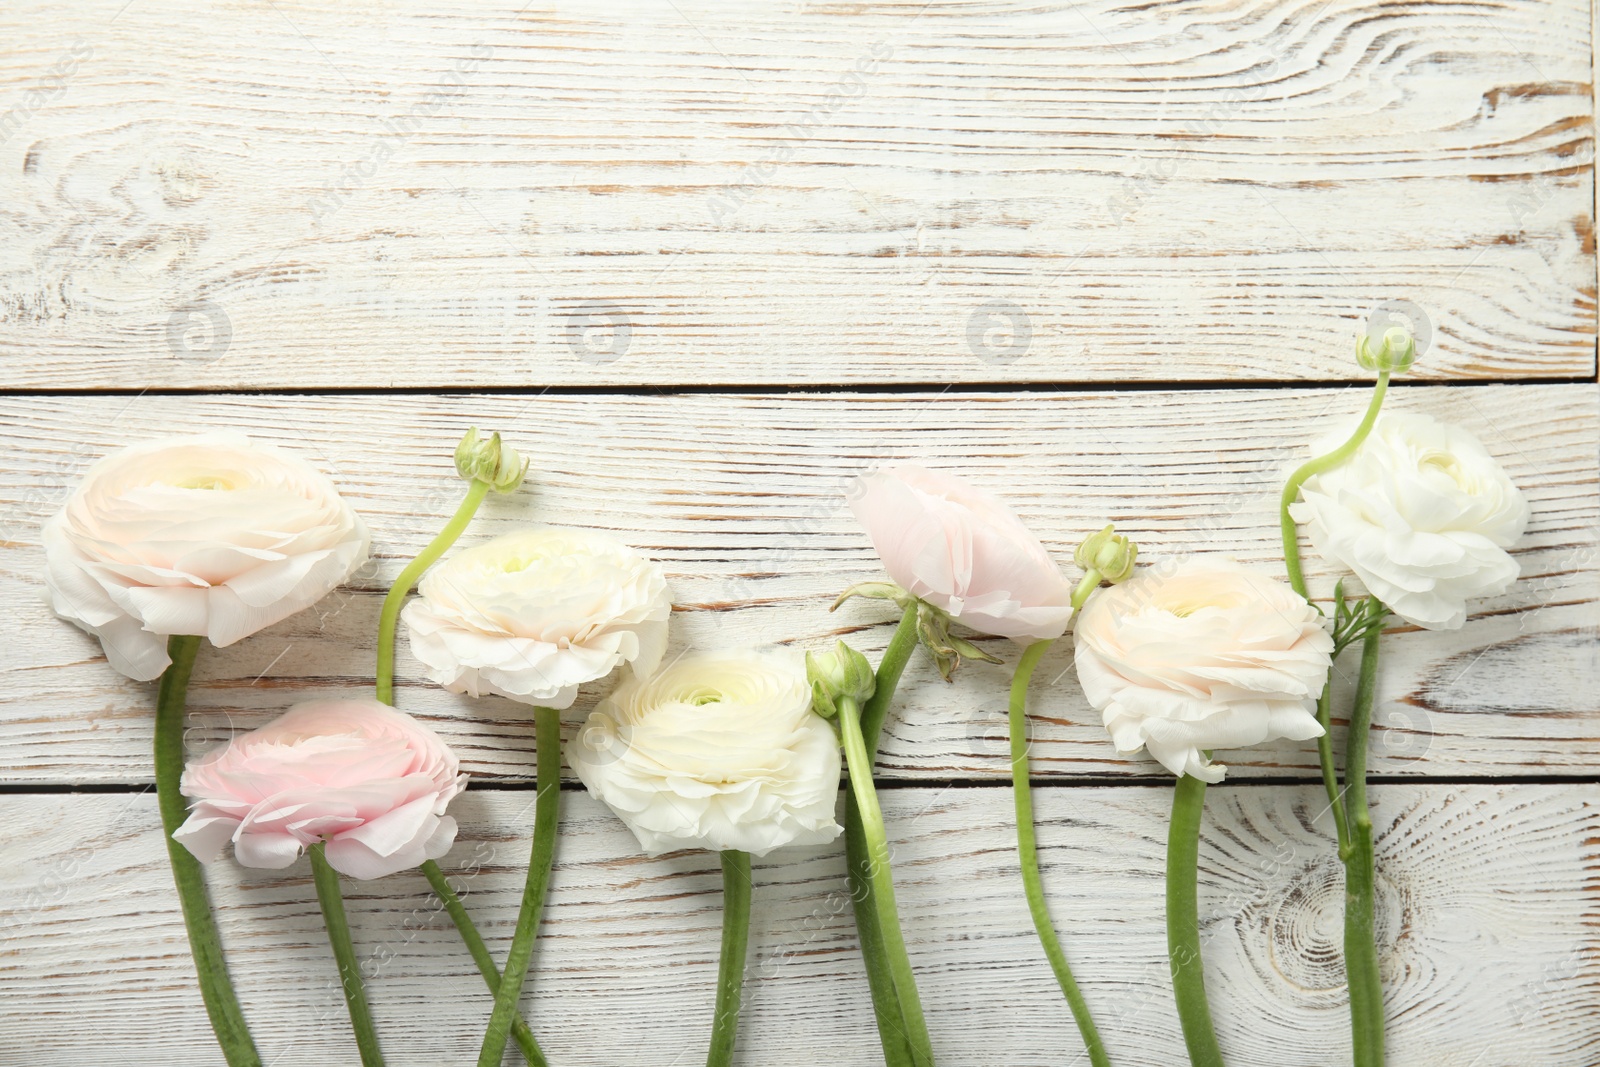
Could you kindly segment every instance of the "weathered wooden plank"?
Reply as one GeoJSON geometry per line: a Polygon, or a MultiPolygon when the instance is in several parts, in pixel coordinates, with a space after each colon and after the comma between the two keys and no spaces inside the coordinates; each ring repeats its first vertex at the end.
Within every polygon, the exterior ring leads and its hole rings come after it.
{"type": "Polygon", "coordinates": [[[1437,344],[1417,374],[1443,378],[1574,376],[1595,372],[1591,18],[1586,0],[1510,0],[1490,5],[1372,5],[1353,0],[1158,5],[816,4],[773,10],[734,3],[552,3],[495,11],[467,1],[388,0],[360,11],[284,0],[201,20],[176,0],[55,5],[29,0],[6,7],[0,108],[0,385],[27,387],[771,383],[1346,379],[1353,326],[1380,299],[1410,298],[1432,316],[1437,344]]]}
{"type": "MultiPolygon", "coordinates": [[[[1551,785],[1385,786],[1374,790],[1381,880],[1380,925],[1392,1062],[1398,1067],[1588,1067],[1600,1038],[1597,870],[1600,787],[1551,785]]],[[[8,832],[0,881],[8,911],[0,967],[0,1058],[33,1064],[215,1063],[164,861],[153,799],[147,795],[9,796],[0,801],[8,832]]],[[[715,857],[699,851],[643,860],[628,832],[585,793],[568,792],[555,874],[526,1007],[554,1063],[620,1066],[699,1063],[708,1033],[721,906],[715,857]]],[[[1342,893],[1319,788],[1240,785],[1210,791],[1201,855],[1203,950],[1220,1038],[1231,1063],[1302,1065],[1348,1062],[1347,1016],[1339,951],[1342,893]]],[[[1032,1067],[1070,1062],[1082,1047],[1032,932],[1015,866],[1009,790],[922,787],[885,792],[903,922],[942,1063],[1032,1067]]],[[[1168,788],[1041,788],[1039,794],[1045,884],[1068,951],[1116,1064],[1146,1067],[1184,1061],[1167,980],[1162,887],[1168,788]]],[[[776,854],[758,862],[741,1063],[789,1066],[813,1061],[819,1047],[841,1066],[880,1063],[836,846],[776,854]]],[[[351,1062],[354,1052],[304,860],[286,872],[249,871],[224,862],[209,873],[233,972],[265,1057],[279,1067],[351,1062]]],[[[390,1063],[467,1063],[487,1016],[488,997],[419,875],[346,885],[348,904],[390,1063]]],[[[531,792],[469,792],[458,804],[464,836],[446,861],[497,955],[505,951],[520,892],[531,792]]]]}
{"type": "MultiPolygon", "coordinates": [[[[92,458],[131,440],[218,424],[297,447],[330,472],[373,528],[380,559],[354,590],[235,646],[203,653],[192,700],[197,745],[258,725],[297,699],[367,691],[380,591],[452,511],[461,490],[449,457],[468,424],[497,427],[536,457],[528,491],[490,501],[470,535],[484,538],[528,521],[603,527],[663,561],[675,594],[674,647],[709,648],[768,643],[815,649],[842,634],[876,656],[893,626],[883,605],[854,602],[831,616],[826,607],[842,588],[882,574],[869,544],[841,501],[847,477],[882,458],[912,458],[959,471],[1008,497],[1065,565],[1080,538],[1112,519],[1142,544],[1146,561],[1177,553],[1218,550],[1281,571],[1274,516],[1281,477],[1323,425],[1365,405],[1361,390],[826,396],[439,396],[32,398],[0,400],[0,512],[11,532],[0,544],[0,598],[10,614],[0,685],[0,776],[12,781],[148,782],[152,689],[114,676],[90,638],[51,616],[42,601],[38,528],[92,458]]],[[[1469,425],[1501,459],[1532,501],[1533,521],[1518,554],[1525,577],[1457,633],[1398,632],[1388,638],[1373,765],[1376,774],[1590,774],[1600,754],[1594,689],[1600,586],[1597,390],[1592,385],[1401,388],[1391,403],[1469,425]]],[[[884,775],[943,779],[1006,776],[1003,669],[972,664],[948,687],[918,660],[885,740],[884,775]]],[[[525,778],[532,772],[532,717],[510,701],[451,697],[421,680],[402,643],[400,703],[442,730],[477,776],[525,778]]],[[[1035,774],[1152,774],[1155,763],[1119,759],[1079,691],[1064,647],[1047,657],[1033,690],[1035,774]]],[[[1236,774],[1311,775],[1316,761],[1311,745],[1286,742],[1227,757],[1236,774]]],[[[1310,555],[1312,588],[1326,596],[1334,577],[1310,555]]],[[[567,717],[571,730],[599,692],[591,689],[567,717]]]]}

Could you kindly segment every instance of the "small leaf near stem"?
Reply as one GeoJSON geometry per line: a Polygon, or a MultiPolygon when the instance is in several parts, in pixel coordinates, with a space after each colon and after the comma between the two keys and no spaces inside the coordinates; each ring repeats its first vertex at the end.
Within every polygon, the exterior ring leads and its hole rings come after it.
{"type": "Polygon", "coordinates": [[[706,1067],[731,1067],[736,1042],[748,945],[752,888],[751,860],[748,853],[730,850],[720,853],[723,875],[724,911],[715,1014],[706,1067]]]}
{"type": "Polygon", "coordinates": [[[325,843],[318,841],[308,849],[317,896],[338,968],[341,985],[363,1067],[383,1067],[384,1061],[366,997],[358,959],[352,941],[340,888],[339,875],[325,859],[325,843]]]}
{"type": "Polygon", "coordinates": [[[1215,1034],[1206,993],[1199,932],[1197,872],[1199,839],[1206,783],[1187,775],[1177,778],[1168,845],[1166,889],[1169,956],[1175,999],[1192,1067],[1223,1067],[1223,1060],[1215,1034]]]}
{"type": "MultiPolygon", "coordinates": [[[[1040,641],[1026,647],[1015,671],[1010,694],[1009,714],[1010,752],[1016,814],[1020,866],[1031,917],[1045,952],[1080,1031],[1093,1067],[1109,1067],[1110,1062],[1087,1005],[1073,976],[1051,920],[1038,865],[1033,811],[1029,778],[1026,718],[1026,696],[1029,682],[1038,662],[1053,642],[1040,641]]],[[[1098,583],[1098,572],[1091,572],[1096,579],[1091,591],[1098,583]]]]}
{"type": "Polygon", "coordinates": [[[428,568],[457,541],[471,521],[492,486],[481,480],[473,480],[462,503],[443,529],[401,573],[386,595],[381,609],[377,650],[376,695],[379,702],[394,706],[395,636],[400,612],[406,597],[428,568]]]}
{"type": "Polygon", "coordinates": [[[860,708],[849,697],[838,701],[838,716],[852,791],[856,798],[868,851],[874,904],[888,962],[915,1067],[932,1067],[934,1061],[929,1035],[897,912],[885,829],[871,773],[872,761],[866,749],[862,728],[860,708]]]}
{"type": "Polygon", "coordinates": [[[561,750],[560,713],[555,708],[536,707],[536,790],[535,825],[528,868],[517,923],[478,1060],[479,1067],[500,1067],[531,959],[535,939],[553,865],[559,819],[561,750]]]}
{"type": "Polygon", "coordinates": [[[179,787],[184,767],[184,720],[188,685],[202,637],[173,635],[166,644],[171,665],[161,674],[154,731],[154,770],[164,839],[203,999],[215,1036],[229,1067],[261,1067],[262,1061],[254,1045],[227,970],[220,937],[211,908],[201,863],[171,836],[183,823],[188,813],[179,787]]]}

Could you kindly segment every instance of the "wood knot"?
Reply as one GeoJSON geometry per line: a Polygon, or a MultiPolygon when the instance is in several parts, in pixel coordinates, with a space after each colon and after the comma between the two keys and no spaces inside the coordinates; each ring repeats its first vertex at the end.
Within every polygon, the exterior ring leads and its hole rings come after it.
{"type": "MultiPolygon", "coordinates": [[[[1242,950],[1259,978],[1270,987],[1286,984],[1297,994],[1332,1004],[1345,1001],[1346,980],[1343,959],[1345,874],[1343,866],[1331,851],[1286,865],[1276,890],[1267,889],[1236,915],[1235,922],[1242,950]]],[[[1402,883],[1391,879],[1380,869],[1377,880],[1375,908],[1375,934],[1381,955],[1392,955],[1405,930],[1412,928],[1410,895],[1402,883]]]]}

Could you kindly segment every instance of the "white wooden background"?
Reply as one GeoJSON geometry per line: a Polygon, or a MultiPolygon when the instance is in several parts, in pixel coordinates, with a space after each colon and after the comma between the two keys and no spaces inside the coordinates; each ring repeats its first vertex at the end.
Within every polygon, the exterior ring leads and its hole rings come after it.
{"type": "MultiPolygon", "coordinates": [[[[195,988],[149,790],[152,686],[129,683],[41,603],[39,526],[99,454],[162,433],[226,424],[300,449],[331,473],[375,530],[377,563],[316,609],[201,660],[192,701],[196,753],[308,696],[365,691],[380,592],[456,503],[449,452],[467,425],[498,427],[536,458],[528,492],[488,503],[474,537],[539,520],[608,528],[663,561],[674,584],[678,646],[884,644],[891,622],[879,605],[825,606],[877,565],[838,493],[852,472],[891,456],[957,469],[1010,498],[1058,558],[1109,519],[1158,556],[1221,550],[1281,571],[1273,514],[1283,469],[1320,428],[1364,403],[1349,340],[1377,300],[1410,298],[1432,317],[1434,345],[1390,403],[1468,424],[1506,465],[1534,503],[1519,582],[1452,635],[1396,629],[1388,640],[1373,758],[1387,1004],[1394,1067],[1593,1067],[1600,1062],[1600,413],[1597,409],[1592,8],[1582,0],[1415,3],[1353,0],[791,3],[234,0],[204,7],[172,0],[10,1],[0,13],[0,811],[0,1063],[218,1064],[195,988]]],[[[1028,922],[1017,875],[1004,746],[1004,670],[975,664],[947,687],[920,661],[908,673],[879,768],[908,935],[942,1064],[985,1067],[1079,1064],[1079,1043],[1028,922]]],[[[1204,946],[1220,1033],[1231,1063],[1298,1067],[1346,1062],[1340,879],[1310,745],[1285,743],[1228,755],[1233,775],[1211,794],[1201,855],[1204,946]]],[[[693,1064],[704,1056],[721,905],[714,857],[694,852],[647,860],[605,810],[572,789],[527,1010],[558,1067],[693,1064]]],[[[1077,689],[1065,647],[1046,658],[1034,690],[1033,752],[1046,885],[1070,955],[1119,1066],[1183,1061],[1165,973],[1161,878],[1170,780],[1153,762],[1118,758],[1077,689]]],[[[870,1065],[878,1055],[835,846],[759,861],[742,1063],[870,1065]]],[[[232,966],[263,1050],[274,1067],[355,1062],[306,868],[250,872],[225,863],[211,872],[232,966]]],[[[391,1063],[470,1063],[489,1001],[419,876],[350,885],[350,907],[391,1063]]],[[[400,703],[446,734],[474,775],[450,869],[498,951],[510,936],[531,818],[532,721],[510,702],[451,697],[427,686],[402,648],[400,703]]]]}

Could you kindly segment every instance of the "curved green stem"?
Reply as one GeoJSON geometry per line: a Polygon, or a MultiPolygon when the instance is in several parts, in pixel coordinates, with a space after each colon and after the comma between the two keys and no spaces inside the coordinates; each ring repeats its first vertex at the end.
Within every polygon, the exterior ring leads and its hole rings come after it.
{"type": "MultiPolygon", "coordinates": [[[[1345,799],[1354,834],[1346,860],[1346,906],[1344,939],[1345,961],[1350,999],[1354,1062],[1357,1067],[1382,1067],[1384,1056],[1384,1020],[1381,976],[1375,934],[1375,863],[1372,821],[1366,798],[1366,773],[1369,732],[1376,687],[1381,628],[1374,626],[1363,638],[1360,674],[1347,742],[1346,763],[1347,789],[1345,799]]],[[[1384,612],[1383,604],[1370,596],[1365,603],[1368,612],[1384,612]]]]}
{"type": "Polygon", "coordinates": [[[1332,694],[1330,677],[1325,683],[1316,708],[1316,717],[1324,732],[1317,740],[1318,753],[1322,779],[1329,802],[1328,808],[1334,820],[1336,839],[1341,855],[1349,848],[1350,834],[1338,783],[1333,754],[1331,732],[1331,704],[1332,694]]]}
{"type": "Polygon", "coordinates": [[[1205,985],[1199,933],[1197,875],[1199,836],[1206,786],[1201,780],[1185,775],[1177,778],[1168,845],[1166,894],[1169,956],[1176,1004],[1192,1067],[1222,1067],[1223,1061],[1211,1019],[1205,985]]]}
{"type": "Polygon", "coordinates": [[[201,640],[199,636],[169,636],[167,648],[171,663],[161,677],[156,712],[154,736],[154,766],[158,801],[167,851],[203,999],[216,1038],[229,1067],[261,1067],[262,1062],[254,1044],[229,977],[200,862],[171,836],[188,816],[179,785],[184,767],[184,717],[188,684],[201,640]]]}
{"type": "MultiPolygon", "coordinates": [[[[420,867],[436,895],[440,898],[478,967],[491,994],[499,989],[501,976],[492,956],[461,901],[450,885],[442,870],[435,861],[427,860],[420,867]]],[[[548,1067],[548,1063],[525,1021],[519,1016],[513,1020],[512,1035],[529,1067],[548,1067]]]]}
{"type": "Polygon", "coordinates": [[[723,874],[724,912],[715,1014],[706,1067],[731,1067],[737,1035],[749,933],[752,886],[751,863],[748,853],[729,849],[720,853],[723,874]]]}
{"type": "Polygon", "coordinates": [[[339,875],[326,860],[324,843],[319,841],[308,849],[316,892],[338,968],[344,995],[363,1067],[383,1067],[384,1061],[366,997],[355,950],[353,946],[340,888],[339,875]]]}
{"type": "MultiPolygon", "coordinates": [[[[855,792],[851,790],[846,793],[844,828],[849,892],[886,1067],[913,1067],[912,1053],[878,919],[872,879],[873,866],[855,792]]],[[[876,686],[873,696],[862,706],[861,722],[864,745],[869,756],[875,758],[880,734],[901,677],[917,645],[917,613],[915,603],[904,614],[875,672],[876,686]]]]}
{"type": "Polygon", "coordinates": [[[863,739],[868,752],[875,757],[882,728],[902,675],[918,643],[916,604],[913,604],[904,614],[883,654],[875,674],[876,687],[872,696],[862,705],[860,717],[863,739]]]}
{"type": "Polygon", "coordinates": [[[487,482],[475,479],[471,482],[465,498],[445,527],[403,571],[389,590],[381,607],[377,652],[376,693],[378,701],[392,706],[394,702],[393,689],[396,632],[399,614],[407,595],[426,570],[460,537],[480,506],[490,488],[487,482]]]}
{"type": "Polygon", "coordinates": [[[517,923],[478,1060],[479,1067],[500,1067],[530,961],[553,864],[559,816],[560,792],[561,740],[559,710],[542,706],[536,709],[536,801],[535,824],[528,870],[517,923]]]}
{"type": "MultiPolygon", "coordinates": [[[[1385,398],[1390,376],[1389,371],[1381,371],[1375,383],[1373,393],[1362,420],[1349,438],[1333,451],[1308,461],[1295,470],[1286,482],[1280,498],[1280,531],[1288,578],[1292,587],[1309,601],[1299,549],[1298,528],[1290,513],[1290,506],[1296,502],[1305,482],[1312,477],[1335,467],[1353,455],[1367,437],[1375,424],[1385,398]]],[[[1341,855],[1350,849],[1351,840],[1338,786],[1330,733],[1331,678],[1326,682],[1318,703],[1317,716],[1324,732],[1317,744],[1322,777],[1334,821],[1337,840],[1341,855]]]]}
{"type": "Polygon", "coordinates": [[[838,702],[841,731],[851,785],[859,807],[869,861],[873,904],[877,912],[878,926],[915,1067],[933,1067],[933,1054],[922,1008],[898,916],[890,867],[890,855],[883,820],[872,777],[872,760],[867,751],[861,723],[861,712],[852,699],[842,697],[838,702]]]}
{"type": "Polygon", "coordinates": [[[1280,528],[1290,584],[1304,597],[1307,593],[1298,546],[1298,529],[1289,511],[1290,506],[1297,500],[1301,489],[1307,480],[1338,465],[1355,453],[1373,428],[1386,395],[1390,375],[1387,370],[1378,375],[1370,402],[1361,422],[1348,440],[1329,453],[1308,461],[1295,470],[1286,482],[1280,500],[1280,528]]]}
{"type": "Polygon", "coordinates": [[[1029,776],[1026,707],[1027,688],[1038,662],[1053,642],[1041,641],[1028,646],[1019,661],[1011,686],[1009,712],[1010,751],[1017,822],[1018,849],[1022,876],[1031,916],[1044,950],[1083,1037],[1093,1067],[1109,1067],[1110,1062],[1087,1005],[1073,976],[1051,920],[1038,866],[1033,809],[1029,776]]]}
{"type": "MultiPolygon", "coordinates": [[[[381,612],[377,650],[376,695],[380,702],[394,706],[395,637],[399,614],[407,595],[422,575],[464,532],[490,488],[488,483],[474,479],[465,498],[447,525],[401,573],[386,595],[381,612]]],[[[436,862],[430,859],[420,866],[431,887],[442,902],[479,969],[491,993],[497,993],[501,983],[500,972],[468,913],[436,862]]],[[[519,1014],[512,1021],[511,1033],[529,1067],[546,1067],[547,1063],[530,1029],[519,1014]]]]}

